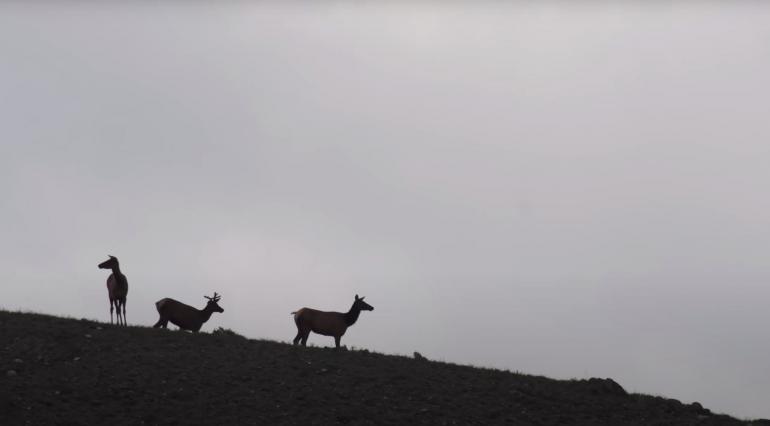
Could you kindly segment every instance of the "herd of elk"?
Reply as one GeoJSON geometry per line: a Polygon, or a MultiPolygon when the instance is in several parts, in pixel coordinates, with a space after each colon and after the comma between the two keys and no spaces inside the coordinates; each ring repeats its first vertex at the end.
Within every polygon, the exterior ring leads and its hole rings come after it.
{"type": "MultiPolygon", "coordinates": [[[[374,311],[373,307],[365,302],[363,297],[355,296],[355,301],[347,313],[321,311],[305,307],[291,313],[298,331],[293,341],[294,346],[301,342],[305,347],[311,331],[322,335],[334,337],[336,349],[340,347],[341,338],[349,327],[356,323],[361,311],[374,311]]],[[[204,296],[208,301],[205,307],[200,310],[170,298],[164,298],[156,302],[156,308],[160,316],[153,328],[166,328],[169,322],[179,327],[180,330],[187,330],[197,333],[204,323],[208,321],[214,312],[222,313],[225,311],[217,304],[222,297],[215,292],[212,297],[204,296]]],[[[108,260],[97,265],[101,269],[110,269],[112,272],[107,280],[107,286],[110,305],[110,319],[113,324],[113,311],[117,308],[117,325],[127,325],[125,308],[128,289],[127,277],[120,271],[118,259],[110,255],[108,260]]]]}

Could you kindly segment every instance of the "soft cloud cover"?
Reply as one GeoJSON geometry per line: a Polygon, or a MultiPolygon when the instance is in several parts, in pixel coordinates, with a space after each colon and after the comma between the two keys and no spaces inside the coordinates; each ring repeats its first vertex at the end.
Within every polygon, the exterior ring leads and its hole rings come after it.
{"type": "MultiPolygon", "coordinates": [[[[600,2],[535,4],[466,3],[375,6],[344,3],[249,4],[41,3],[0,5],[0,275],[3,308],[107,319],[106,273],[95,268],[109,253],[118,256],[129,280],[128,321],[149,326],[157,319],[153,303],[166,295],[202,307],[204,293],[221,292],[224,312],[203,328],[223,326],[252,337],[289,340],[295,333],[289,312],[303,306],[345,311],[357,292],[375,306],[343,339],[344,344],[394,353],[418,351],[431,358],[511,369],[557,377],[613,377],[630,391],[662,394],[744,417],[770,417],[769,257],[770,249],[770,127],[767,104],[770,94],[770,7],[755,2],[658,4],[600,2]]],[[[311,343],[331,345],[331,339],[312,336],[311,343]]]]}

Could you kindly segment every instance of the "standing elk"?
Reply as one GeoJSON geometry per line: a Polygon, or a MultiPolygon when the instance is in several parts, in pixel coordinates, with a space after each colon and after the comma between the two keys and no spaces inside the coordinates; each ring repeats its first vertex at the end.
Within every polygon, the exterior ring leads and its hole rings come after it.
{"type": "Polygon", "coordinates": [[[101,269],[110,269],[112,272],[106,282],[110,304],[110,311],[111,323],[113,323],[113,312],[117,307],[117,319],[118,325],[127,325],[126,320],[126,313],[125,308],[128,289],[127,277],[121,273],[118,260],[116,257],[110,255],[108,260],[103,262],[97,266],[101,269]]]}
{"type": "Polygon", "coordinates": [[[160,327],[166,328],[169,321],[183,330],[189,330],[193,332],[198,332],[204,323],[208,321],[212,314],[215,312],[223,313],[225,311],[216,303],[221,299],[221,295],[219,295],[215,292],[213,297],[204,296],[208,301],[204,309],[200,310],[170,298],[165,298],[156,302],[156,307],[160,317],[158,321],[153,327],[156,328],[160,327]]]}
{"type": "Polygon", "coordinates": [[[360,298],[355,294],[355,301],[347,313],[321,311],[305,307],[291,313],[294,317],[298,332],[296,336],[293,340],[293,344],[297,345],[300,341],[304,347],[311,331],[322,335],[334,337],[336,349],[340,347],[340,339],[345,334],[346,330],[356,322],[362,310],[373,311],[375,308],[363,301],[364,297],[360,298]]]}

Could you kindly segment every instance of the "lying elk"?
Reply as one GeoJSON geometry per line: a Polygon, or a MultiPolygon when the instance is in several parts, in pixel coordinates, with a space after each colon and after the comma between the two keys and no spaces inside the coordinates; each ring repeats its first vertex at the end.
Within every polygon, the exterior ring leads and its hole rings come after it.
{"type": "Polygon", "coordinates": [[[340,348],[340,339],[345,334],[346,330],[356,322],[362,310],[373,311],[375,308],[363,301],[364,297],[360,298],[355,294],[355,300],[348,313],[332,312],[326,312],[308,308],[302,308],[297,311],[292,313],[298,332],[293,341],[294,346],[300,342],[305,346],[309,335],[311,331],[322,335],[334,337],[336,347],[340,348]]]}
{"type": "Polygon", "coordinates": [[[159,327],[166,328],[169,321],[183,330],[189,330],[194,332],[198,332],[204,323],[208,321],[212,314],[215,312],[223,313],[224,311],[217,303],[222,297],[215,292],[213,297],[204,296],[208,301],[204,309],[199,310],[170,298],[165,298],[156,302],[156,307],[160,317],[158,321],[153,327],[157,328],[159,327]]]}
{"type": "Polygon", "coordinates": [[[125,308],[128,289],[127,278],[120,271],[118,259],[110,255],[108,260],[103,262],[97,266],[101,269],[108,269],[113,270],[106,283],[108,291],[108,295],[110,303],[110,309],[111,323],[113,323],[113,312],[117,307],[117,319],[118,325],[126,325],[126,313],[125,308]]]}

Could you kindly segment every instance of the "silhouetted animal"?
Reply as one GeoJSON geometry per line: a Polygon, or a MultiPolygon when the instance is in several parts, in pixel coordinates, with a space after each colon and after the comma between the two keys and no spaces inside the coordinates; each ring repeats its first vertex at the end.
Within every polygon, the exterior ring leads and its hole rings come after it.
{"type": "Polygon", "coordinates": [[[363,301],[364,297],[360,298],[355,294],[355,300],[348,313],[332,312],[326,312],[308,308],[302,308],[292,313],[298,332],[293,341],[294,346],[300,342],[305,346],[309,335],[311,331],[322,335],[334,337],[336,347],[340,348],[340,339],[345,333],[348,327],[352,326],[357,320],[362,310],[373,311],[375,308],[363,301]]]}
{"type": "Polygon", "coordinates": [[[106,282],[110,304],[110,309],[111,323],[113,323],[113,312],[117,307],[117,315],[118,325],[127,325],[126,320],[126,313],[125,308],[128,289],[127,278],[120,271],[118,259],[110,255],[108,260],[99,264],[98,267],[101,269],[108,269],[112,270],[112,274],[108,278],[106,282]]]}
{"type": "Polygon", "coordinates": [[[199,310],[170,298],[165,298],[156,302],[156,307],[160,316],[159,320],[153,327],[157,328],[160,327],[166,328],[169,321],[178,326],[180,329],[198,332],[204,323],[208,321],[212,314],[215,312],[223,313],[224,311],[217,303],[222,297],[215,292],[213,297],[203,296],[209,301],[203,310],[199,310]]]}

